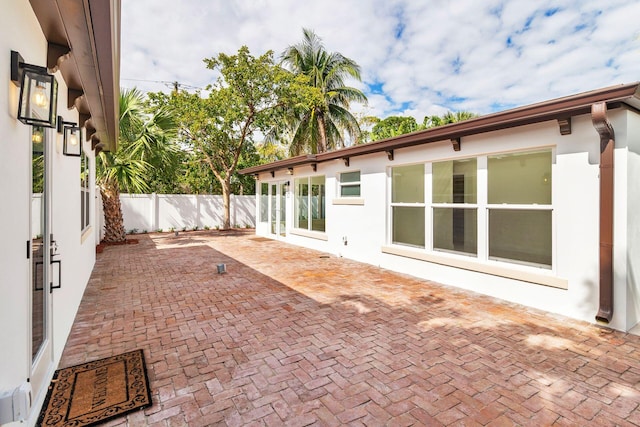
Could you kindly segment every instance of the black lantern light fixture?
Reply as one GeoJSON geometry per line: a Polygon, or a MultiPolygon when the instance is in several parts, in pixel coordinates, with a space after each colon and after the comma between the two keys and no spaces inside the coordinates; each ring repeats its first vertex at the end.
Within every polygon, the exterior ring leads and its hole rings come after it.
{"type": "Polygon", "coordinates": [[[57,129],[58,133],[63,133],[63,154],[69,156],[81,156],[81,131],[75,122],[67,122],[63,120],[62,116],[58,116],[57,123],[57,129]]]}
{"type": "Polygon", "coordinates": [[[52,128],[56,127],[57,93],[58,89],[57,85],[57,81],[53,75],[49,74],[46,68],[25,63],[19,52],[11,51],[11,79],[20,89],[18,112],[18,119],[25,124],[52,128]]]}

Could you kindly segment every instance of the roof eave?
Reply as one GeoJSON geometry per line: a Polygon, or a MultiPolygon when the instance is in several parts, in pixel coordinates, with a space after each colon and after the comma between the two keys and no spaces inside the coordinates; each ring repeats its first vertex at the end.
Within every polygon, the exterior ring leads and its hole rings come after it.
{"type": "Polygon", "coordinates": [[[117,146],[119,110],[120,28],[120,0],[29,0],[49,45],[47,67],[52,71],[60,71],[68,88],[68,108],[76,108],[80,116],[81,125],[87,129],[87,139],[91,139],[93,149],[97,146],[106,151],[115,151],[117,146]]]}
{"type": "Polygon", "coordinates": [[[632,84],[619,85],[547,101],[491,114],[460,122],[403,135],[396,137],[316,155],[313,160],[306,160],[301,156],[240,170],[244,174],[258,174],[264,172],[276,171],[291,167],[382,152],[457,138],[552,120],[556,120],[589,113],[593,103],[606,102],[610,109],[625,103],[637,109],[640,105],[640,83],[636,82],[632,84]]]}

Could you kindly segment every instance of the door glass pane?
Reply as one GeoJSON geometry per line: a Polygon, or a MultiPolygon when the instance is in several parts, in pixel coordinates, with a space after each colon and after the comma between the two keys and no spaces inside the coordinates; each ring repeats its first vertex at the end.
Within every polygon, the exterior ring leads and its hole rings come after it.
{"type": "Polygon", "coordinates": [[[552,200],[551,193],[551,170],[552,160],[551,151],[498,155],[488,157],[488,204],[551,204],[552,200]]]}
{"type": "Polygon", "coordinates": [[[398,244],[402,244],[424,248],[425,246],[425,212],[424,207],[416,207],[394,206],[392,209],[392,242],[398,244]]]}
{"type": "Polygon", "coordinates": [[[477,209],[448,208],[433,208],[433,245],[435,250],[440,250],[477,255],[477,209]]]}
{"type": "Polygon", "coordinates": [[[325,231],[325,177],[323,176],[311,177],[311,205],[312,225],[311,229],[317,231],[325,231]]]}
{"type": "Polygon", "coordinates": [[[44,149],[46,145],[46,130],[34,128],[32,140],[32,218],[31,231],[32,237],[31,241],[32,281],[31,287],[32,293],[32,329],[31,333],[32,339],[32,359],[36,357],[46,338],[46,302],[47,294],[44,289],[45,277],[44,236],[46,232],[45,227],[45,165],[45,156],[44,149]]]}
{"type": "Polygon", "coordinates": [[[476,158],[433,163],[432,170],[433,196],[433,203],[466,203],[475,204],[477,200],[477,163],[476,158]]]}
{"type": "Polygon", "coordinates": [[[260,222],[268,222],[268,183],[261,183],[260,188],[260,222]]]}
{"type": "Polygon", "coordinates": [[[271,228],[271,232],[272,234],[276,234],[276,223],[277,217],[276,219],[277,207],[277,189],[275,184],[274,184],[272,185],[271,186],[271,207],[270,211],[271,215],[271,222],[270,220],[271,228]]]}
{"type": "Polygon", "coordinates": [[[302,179],[295,179],[295,199],[294,210],[295,222],[294,226],[297,228],[308,229],[308,195],[309,193],[308,178],[304,178],[302,179]]]}
{"type": "Polygon", "coordinates": [[[396,167],[392,168],[392,203],[424,203],[424,164],[396,167]]]}
{"type": "Polygon", "coordinates": [[[509,210],[491,209],[489,213],[489,259],[507,260],[551,268],[552,262],[552,210],[509,210]]]}
{"type": "Polygon", "coordinates": [[[280,227],[279,231],[281,236],[286,236],[286,189],[284,184],[280,184],[280,227]]]}

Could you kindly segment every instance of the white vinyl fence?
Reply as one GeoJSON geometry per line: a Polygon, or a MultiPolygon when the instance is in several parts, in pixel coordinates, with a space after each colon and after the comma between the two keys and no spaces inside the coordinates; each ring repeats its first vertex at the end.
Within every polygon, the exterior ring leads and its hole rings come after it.
{"type": "MultiPolygon", "coordinates": [[[[168,231],[172,229],[177,230],[192,230],[196,227],[200,229],[222,227],[224,214],[222,195],[171,195],[155,194],[121,194],[120,198],[122,206],[125,230],[129,232],[133,230],[139,232],[168,231]]],[[[252,195],[231,195],[230,202],[230,221],[232,227],[255,227],[255,216],[256,198],[252,195]]],[[[97,220],[102,231],[104,224],[104,218],[100,203],[97,203],[97,220]]]]}

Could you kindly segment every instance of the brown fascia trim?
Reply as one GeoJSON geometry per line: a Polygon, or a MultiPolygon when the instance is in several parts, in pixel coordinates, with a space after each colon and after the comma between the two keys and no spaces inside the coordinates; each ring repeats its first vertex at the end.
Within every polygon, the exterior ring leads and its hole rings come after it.
{"type": "Polygon", "coordinates": [[[565,119],[576,115],[589,114],[591,110],[591,104],[606,102],[609,108],[617,108],[627,101],[636,108],[640,103],[640,81],[632,84],[619,85],[543,102],[483,116],[465,121],[416,132],[392,138],[315,155],[314,160],[307,160],[305,155],[248,168],[238,171],[243,174],[254,174],[279,170],[312,163],[319,163],[333,160],[382,152],[419,145],[450,140],[466,136],[510,128],[552,120],[565,119]]]}
{"type": "Polygon", "coordinates": [[[80,115],[90,115],[100,138],[103,142],[105,151],[112,151],[116,149],[119,113],[120,9],[120,0],[29,0],[45,37],[48,41],[47,66],[53,72],[59,69],[69,90],[68,97],[73,98],[73,103],[67,107],[76,107],[80,115]]]}
{"type": "Polygon", "coordinates": [[[614,155],[615,139],[614,130],[607,117],[607,106],[605,102],[593,104],[591,114],[593,126],[600,136],[600,162],[599,227],[599,307],[595,318],[599,322],[608,323],[612,320],[614,306],[613,275],[613,226],[614,204],[614,155]]]}

